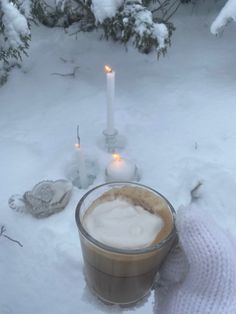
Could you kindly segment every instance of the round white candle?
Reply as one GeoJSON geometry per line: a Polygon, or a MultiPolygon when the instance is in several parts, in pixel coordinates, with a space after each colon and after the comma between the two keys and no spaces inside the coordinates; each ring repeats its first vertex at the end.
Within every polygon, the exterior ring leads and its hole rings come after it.
{"type": "Polygon", "coordinates": [[[151,244],[161,230],[164,224],[163,220],[160,216],[152,214],[140,206],[137,206],[132,204],[123,199],[116,199],[114,200],[105,202],[92,209],[92,210],[85,215],[83,222],[84,227],[92,237],[103,243],[113,247],[130,249],[141,248],[145,247],[151,244]]]}
{"type": "Polygon", "coordinates": [[[87,188],[89,184],[88,183],[88,177],[86,169],[85,158],[82,150],[79,144],[75,144],[75,146],[77,153],[78,166],[80,182],[82,190],[87,188]]]}
{"type": "Polygon", "coordinates": [[[113,159],[107,167],[107,175],[108,175],[110,179],[120,181],[128,181],[132,180],[135,174],[135,164],[131,162],[126,159],[121,158],[118,154],[114,154],[113,157],[113,159]]]}
{"type": "Polygon", "coordinates": [[[114,134],[114,105],[115,85],[115,73],[109,66],[105,66],[106,77],[107,83],[107,89],[106,93],[107,103],[107,126],[106,133],[111,135],[114,134]]]}

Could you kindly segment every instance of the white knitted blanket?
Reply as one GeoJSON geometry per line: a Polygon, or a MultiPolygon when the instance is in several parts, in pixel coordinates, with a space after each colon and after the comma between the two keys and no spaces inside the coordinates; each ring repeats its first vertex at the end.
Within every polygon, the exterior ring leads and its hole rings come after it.
{"type": "Polygon", "coordinates": [[[159,286],[155,291],[155,306],[154,313],[165,314],[236,314],[236,248],[235,244],[228,234],[219,228],[212,217],[208,215],[206,211],[198,208],[196,204],[192,204],[188,209],[183,208],[178,211],[176,222],[180,242],[179,247],[175,249],[164,265],[161,271],[161,280],[159,286]]]}

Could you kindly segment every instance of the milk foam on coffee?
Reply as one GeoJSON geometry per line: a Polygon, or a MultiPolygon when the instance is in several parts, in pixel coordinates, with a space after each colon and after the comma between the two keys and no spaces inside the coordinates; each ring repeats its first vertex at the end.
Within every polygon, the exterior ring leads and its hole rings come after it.
{"type": "Polygon", "coordinates": [[[135,249],[147,247],[154,241],[164,224],[163,220],[160,216],[151,213],[140,206],[131,203],[122,198],[118,198],[113,200],[103,202],[89,211],[84,217],[83,224],[88,233],[95,239],[107,245],[118,248],[129,249],[135,249]]]}

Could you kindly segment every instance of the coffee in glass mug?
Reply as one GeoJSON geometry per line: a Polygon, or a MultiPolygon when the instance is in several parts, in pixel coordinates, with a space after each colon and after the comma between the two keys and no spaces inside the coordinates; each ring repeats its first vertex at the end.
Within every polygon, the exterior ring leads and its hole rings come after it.
{"type": "Polygon", "coordinates": [[[101,185],[94,188],[85,194],[79,202],[76,209],[76,220],[79,231],[82,251],[84,260],[86,280],[89,287],[102,301],[113,304],[128,305],[136,302],[144,297],[151,289],[161,264],[177,240],[174,218],[175,213],[171,204],[158,192],[146,186],[137,183],[121,182],[115,182],[101,185]]]}

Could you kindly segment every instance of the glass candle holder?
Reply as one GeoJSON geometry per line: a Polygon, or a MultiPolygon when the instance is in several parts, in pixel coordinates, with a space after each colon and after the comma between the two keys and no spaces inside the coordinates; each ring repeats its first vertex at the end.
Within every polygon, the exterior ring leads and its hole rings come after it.
{"type": "Polygon", "coordinates": [[[125,305],[129,305],[137,302],[150,292],[161,264],[177,241],[177,237],[174,220],[175,212],[172,206],[165,197],[156,191],[146,186],[140,184],[128,182],[113,182],[98,186],[92,189],[83,196],[77,205],[75,217],[79,232],[85,267],[85,274],[87,283],[89,287],[100,299],[106,303],[125,305]],[[154,210],[153,214],[157,214],[164,220],[164,226],[153,242],[149,246],[142,248],[127,249],[112,247],[101,242],[92,237],[86,230],[83,224],[83,219],[86,212],[100,197],[107,194],[115,198],[123,193],[126,198],[131,194],[133,200],[144,208],[150,211],[154,210]],[[150,201],[152,205],[150,210],[150,201]]]}

